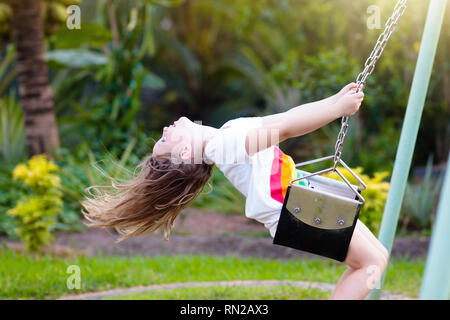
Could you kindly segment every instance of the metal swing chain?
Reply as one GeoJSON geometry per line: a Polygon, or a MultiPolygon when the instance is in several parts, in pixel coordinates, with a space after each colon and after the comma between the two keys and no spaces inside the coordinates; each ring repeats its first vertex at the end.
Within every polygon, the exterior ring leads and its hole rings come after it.
{"type": "MultiPolygon", "coordinates": [[[[385,24],[385,28],[384,30],[377,40],[376,44],[368,59],[366,60],[364,70],[358,75],[356,80],[357,88],[358,93],[361,87],[361,86],[365,84],[367,78],[373,73],[376,64],[383,52],[386,46],[388,41],[393,33],[400,17],[403,15],[407,5],[407,0],[399,0],[396,5],[393,13],[385,24]]],[[[335,145],[334,164],[333,170],[335,169],[339,163],[342,155],[343,143],[349,128],[349,116],[343,116],[341,122],[341,128],[335,145]]]]}

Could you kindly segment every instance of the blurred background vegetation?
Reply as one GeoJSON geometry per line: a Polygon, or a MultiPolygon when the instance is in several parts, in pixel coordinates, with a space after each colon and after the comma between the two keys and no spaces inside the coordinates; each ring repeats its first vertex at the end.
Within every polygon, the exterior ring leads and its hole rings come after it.
{"type": "MultiPolygon", "coordinates": [[[[60,143],[54,158],[60,169],[64,206],[54,230],[80,230],[80,201],[87,186],[101,182],[103,174],[126,177],[151,149],[163,126],[183,115],[218,128],[227,120],[241,116],[257,116],[275,113],[334,94],[347,83],[354,81],[371,51],[381,30],[367,28],[368,7],[375,4],[381,8],[381,28],[392,12],[393,2],[389,0],[258,0],[93,0],[87,1],[45,0],[44,19],[46,57],[60,143]],[[69,3],[81,6],[81,29],[70,30],[64,25],[67,18],[64,10],[69,3]]],[[[351,128],[344,147],[343,159],[353,167],[361,167],[366,175],[373,177],[379,172],[391,172],[420,43],[428,1],[411,1],[398,28],[365,88],[366,98],[359,113],[351,119],[351,128]]],[[[438,196],[440,168],[444,169],[450,143],[450,8],[448,7],[414,156],[412,173],[400,222],[405,232],[430,229],[438,196]],[[424,188],[430,191],[426,197],[420,196],[424,188]]],[[[28,158],[24,120],[19,94],[20,82],[17,76],[17,49],[11,36],[13,29],[9,0],[0,2],[0,191],[0,232],[14,237],[12,217],[5,214],[26,192],[12,177],[13,168],[28,158]]],[[[332,153],[340,125],[338,121],[311,134],[282,143],[281,148],[297,162],[332,153]]],[[[229,185],[220,172],[215,171],[213,192],[199,198],[195,205],[228,213],[243,213],[243,197],[229,185]]],[[[381,217],[382,208],[371,214],[375,233],[381,217]]]]}

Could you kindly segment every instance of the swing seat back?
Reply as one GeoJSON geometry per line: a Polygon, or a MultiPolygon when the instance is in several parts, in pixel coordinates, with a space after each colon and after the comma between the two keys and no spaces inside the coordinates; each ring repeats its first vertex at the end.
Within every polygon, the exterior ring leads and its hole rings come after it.
{"type": "MultiPolygon", "coordinates": [[[[359,212],[362,204],[346,184],[337,180],[321,176],[314,176],[308,179],[309,186],[292,184],[287,205],[287,209],[300,220],[309,225],[325,229],[342,229],[353,225],[355,215],[359,212]]],[[[353,185],[354,188],[360,192],[361,188],[353,185]]],[[[300,171],[304,175],[308,175],[308,172],[300,171]]]]}

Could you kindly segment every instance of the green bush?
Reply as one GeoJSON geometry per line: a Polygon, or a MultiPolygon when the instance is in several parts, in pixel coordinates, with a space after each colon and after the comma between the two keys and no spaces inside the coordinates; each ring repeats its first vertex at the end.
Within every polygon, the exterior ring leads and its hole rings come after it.
{"type": "Polygon", "coordinates": [[[20,182],[13,179],[12,174],[14,164],[10,162],[1,162],[0,169],[0,234],[6,234],[9,238],[14,239],[19,238],[15,232],[14,217],[6,214],[7,211],[14,206],[19,198],[23,197],[26,192],[25,188],[20,182]]]}
{"type": "MultiPolygon", "coordinates": [[[[366,184],[367,188],[361,192],[366,201],[358,218],[375,234],[378,233],[381,223],[382,216],[389,189],[390,184],[383,181],[391,174],[388,172],[376,172],[373,177],[363,174],[363,168],[359,167],[352,169],[366,184]]],[[[341,170],[343,174],[351,183],[356,185],[358,184],[355,178],[346,170],[345,171],[341,170]]],[[[338,180],[342,179],[334,172],[325,176],[338,180]]]]}
{"type": "Polygon", "coordinates": [[[27,164],[20,164],[16,166],[13,172],[14,179],[21,181],[29,190],[29,194],[22,197],[14,208],[8,210],[7,214],[18,218],[15,222],[17,226],[16,232],[24,243],[26,249],[33,252],[38,252],[42,247],[51,242],[53,238],[50,232],[50,227],[56,223],[56,215],[62,211],[62,205],[63,207],[60,177],[55,174],[59,169],[52,161],[47,161],[45,155],[39,155],[31,158],[27,164]]]}
{"type": "Polygon", "coordinates": [[[403,231],[414,229],[423,229],[431,231],[432,222],[436,208],[440,191],[444,176],[443,172],[437,179],[433,179],[432,174],[432,158],[430,157],[426,166],[424,178],[420,183],[416,184],[409,182],[406,187],[401,212],[400,221],[403,231]]]}
{"type": "Polygon", "coordinates": [[[0,99],[0,158],[6,161],[17,161],[25,156],[25,130],[23,117],[23,113],[18,101],[17,101],[13,91],[12,90],[8,97],[4,97],[0,99]]]}
{"type": "Polygon", "coordinates": [[[227,214],[242,214],[245,209],[245,197],[232,185],[218,168],[214,166],[213,177],[210,181],[204,188],[200,196],[194,201],[193,206],[198,208],[217,211],[218,213],[227,214]]]}

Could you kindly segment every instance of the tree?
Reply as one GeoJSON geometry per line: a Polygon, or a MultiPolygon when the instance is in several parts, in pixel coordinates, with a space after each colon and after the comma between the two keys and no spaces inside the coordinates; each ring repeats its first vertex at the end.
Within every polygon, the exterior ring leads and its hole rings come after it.
{"type": "Polygon", "coordinates": [[[12,16],[11,22],[12,30],[12,38],[16,51],[16,65],[18,77],[19,93],[20,102],[23,108],[26,132],[26,141],[29,156],[45,153],[51,154],[53,150],[59,148],[59,139],[56,121],[52,91],[49,83],[48,70],[45,59],[44,25],[42,17],[42,0],[11,0],[12,16]]]}

